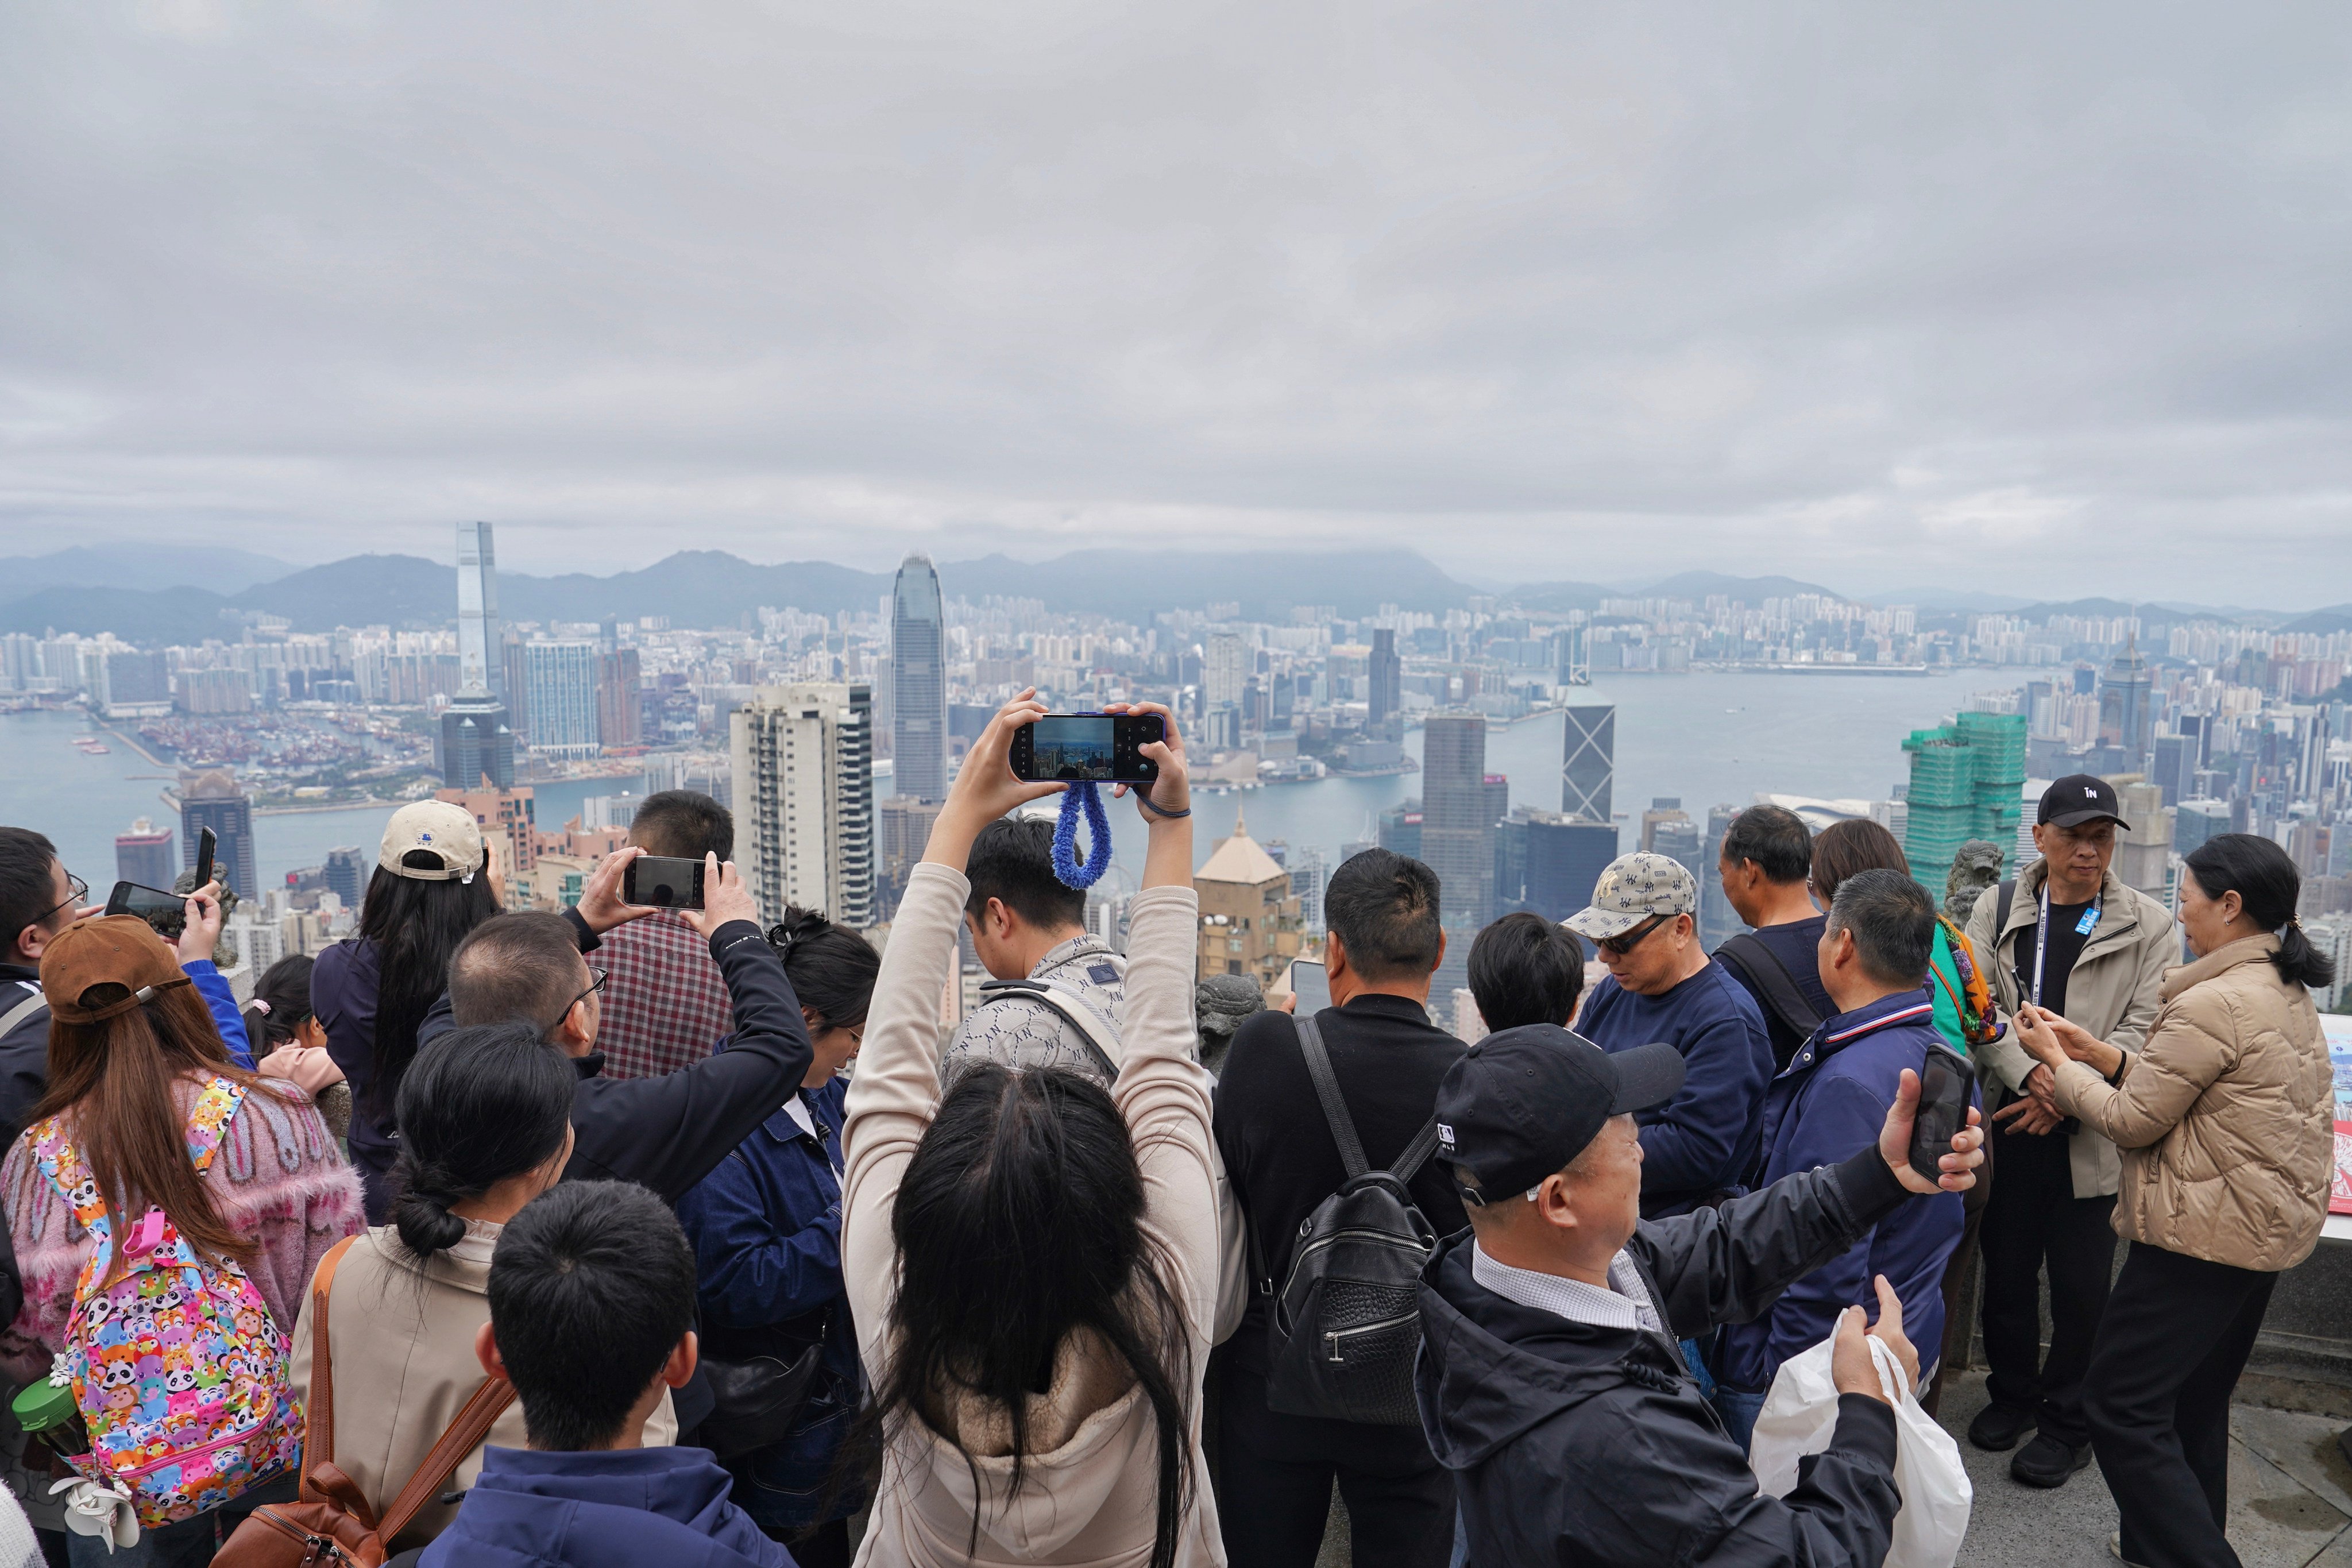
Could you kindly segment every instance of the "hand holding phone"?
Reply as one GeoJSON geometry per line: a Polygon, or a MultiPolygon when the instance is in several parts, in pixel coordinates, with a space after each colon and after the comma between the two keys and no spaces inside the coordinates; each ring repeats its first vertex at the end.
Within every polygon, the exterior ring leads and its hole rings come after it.
{"type": "Polygon", "coordinates": [[[1967,1127],[1975,1071],[1967,1059],[1939,1043],[1928,1047],[1919,1073],[1920,1089],[1907,1154],[1910,1169],[1932,1184],[1943,1175],[1940,1160],[1953,1152],[1953,1139],[1967,1127]]]}
{"type": "Polygon", "coordinates": [[[1100,714],[1044,714],[1011,735],[1010,756],[1013,777],[1023,782],[1086,782],[1147,785],[1158,780],[1159,765],[1141,748],[1164,740],[1167,726],[1160,715],[1149,712],[1108,712],[1100,714]]]}
{"type": "Polygon", "coordinates": [[[1294,960],[1290,969],[1290,988],[1296,997],[1295,1016],[1307,1017],[1332,1005],[1327,967],[1321,961],[1294,960]]]}
{"type": "Polygon", "coordinates": [[[194,886],[200,889],[213,881],[217,846],[217,835],[213,828],[207,826],[200,828],[194,871],[194,886]]]}

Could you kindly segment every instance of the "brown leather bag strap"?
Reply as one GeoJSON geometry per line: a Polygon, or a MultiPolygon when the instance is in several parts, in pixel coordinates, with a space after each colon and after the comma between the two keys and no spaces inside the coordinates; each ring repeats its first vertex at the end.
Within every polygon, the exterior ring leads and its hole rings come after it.
{"type": "Polygon", "coordinates": [[[487,1377],[439,1438],[384,1513],[378,1533],[388,1547],[423,1507],[439,1492],[464,1459],[484,1443],[489,1432],[515,1398],[513,1384],[503,1378],[487,1377]]]}
{"type": "Polygon", "coordinates": [[[355,1235],[340,1240],[320,1260],[310,1285],[313,1316],[311,1371],[299,1490],[302,1500],[313,1502],[325,1500],[310,1483],[310,1473],[314,1465],[332,1460],[334,1432],[329,1321],[329,1300],[337,1267],[358,1238],[355,1235]]]}

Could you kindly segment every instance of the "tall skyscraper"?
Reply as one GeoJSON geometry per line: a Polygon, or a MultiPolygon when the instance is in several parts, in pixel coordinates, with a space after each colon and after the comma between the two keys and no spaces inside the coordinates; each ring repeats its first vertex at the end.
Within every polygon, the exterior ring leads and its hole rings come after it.
{"type": "Polygon", "coordinates": [[[597,656],[593,640],[541,640],[525,644],[525,666],[528,682],[527,707],[531,715],[530,748],[533,752],[570,758],[594,757],[600,747],[597,694],[597,656]]]}
{"type": "Polygon", "coordinates": [[[1380,813],[1376,833],[1378,847],[1410,858],[1423,858],[1423,831],[1425,818],[1421,800],[1410,798],[1380,813]]]}
{"type": "Polygon", "coordinates": [[[640,658],[637,648],[613,647],[599,654],[597,664],[597,705],[600,744],[607,751],[641,744],[640,658]]]}
{"type": "Polygon", "coordinates": [[[898,571],[892,597],[891,704],[895,794],[917,799],[944,800],[947,782],[947,731],[944,665],[944,617],[940,582],[929,556],[919,552],[907,555],[898,571]]]}
{"type": "Polygon", "coordinates": [[[1556,922],[1589,904],[1601,872],[1618,855],[1618,830],[1613,825],[1582,822],[1564,815],[1520,805],[1496,827],[1498,877],[1508,874],[1511,885],[1498,893],[1498,909],[1527,909],[1556,922]]]}
{"type": "Polygon", "coordinates": [[[1911,762],[1904,847],[1913,876],[1932,890],[1942,888],[1960,846],[1973,837],[2006,847],[2016,837],[2021,812],[2025,765],[2026,720],[2023,715],[1960,712],[1953,723],[1913,732],[1902,744],[1911,762]]]}
{"type": "Polygon", "coordinates": [[[1368,728],[1382,731],[1402,711],[1402,662],[1395,647],[1395,631],[1391,628],[1375,628],[1372,633],[1371,653],[1369,663],[1368,728]]]}
{"type": "Polygon", "coordinates": [[[1564,710],[1564,741],[1562,812],[1570,817],[1584,822],[1612,823],[1614,704],[1570,706],[1564,710]]]}
{"type": "Polygon", "coordinates": [[[2152,676],[2133,637],[2127,638],[2126,648],[2116,655],[2101,679],[2099,743],[2121,749],[2127,771],[2137,771],[2148,752],[2153,731],[2152,676]]]}
{"type": "Polygon", "coordinates": [[[1483,714],[1438,711],[1424,721],[1423,755],[1423,816],[1421,856],[1440,879],[1440,919],[1447,933],[1447,952],[1439,972],[1436,990],[1440,995],[1466,982],[1466,954],[1478,929],[1492,918],[1496,866],[1496,820],[1485,770],[1486,726],[1483,714]]]}
{"type": "Polygon", "coordinates": [[[118,879],[152,889],[169,890],[176,872],[173,864],[173,833],[169,827],[157,827],[149,818],[136,818],[130,830],[115,837],[118,879]]]}
{"type": "Polygon", "coordinates": [[[738,861],[743,865],[764,919],[778,920],[788,904],[818,910],[835,921],[861,928],[876,923],[876,812],[872,780],[870,688],[865,684],[802,683],[759,689],[751,703],[730,716],[738,861]]]}
{"type": "Polygon", "coordinates": [[[258,896],[250,801],[229,773],[216,769],[198,773],[182,773],[179,784],[182,820],[183,869],[194,869],[202,828],[211,827],[216,835],[215,875],[243,900],[258,896]]]}
{"type": "Polygon", "coordinates": [[[1250,671],[1250,649],[1241,634],[1220,630],[1208,637],[1202,681],[1202,695],[1207,714],[1213,715],[1231,709],[1231,715],[1223,721],[1231,728],[1230,738],[1213,737],[1212,743],[1228,746],[1238,745],[1242,705],[1250,671]]]}
{"type": "Polygon", "coordinates": [[[487,781],[492,789],[512,788],[514,781],[513,752],[515,740],[505,699],[508,684],[496,607],[494,547],[491,525],[484,521],[457,524],[458,689],[441,717],[436,740],[436,768],[447,787],[472,791],[487,781]]]}
{"type": "Polygon", "coordinates": [[[458,596],[458,644],[460,692],[482,691],[503,701],[507,696],[497,604],[493,526],[487,521],[474,521],[457,524],[458,596]]]}
{"type": "Polygon", "coordinates": [[[373,873],[373,857],[358,847],[336,847],[329,850],[324,864],[324,876],[328,889],[336,893],[347,909],[356,912],[362,906],[366,888],[373,873]]]}

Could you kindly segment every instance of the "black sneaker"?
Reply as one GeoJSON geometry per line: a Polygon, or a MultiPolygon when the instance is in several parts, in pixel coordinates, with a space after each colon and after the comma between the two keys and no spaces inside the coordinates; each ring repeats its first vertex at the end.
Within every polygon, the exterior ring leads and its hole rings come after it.
{"type": "Polygon", "coordinates": [[[2038,1416],[2033,1411],[1993,1404],[1988,1405],[1972,1422],[1968,1431],[1969,1439],[1973,1446],[1988,1451],[2005,1451],[2016,1446],[2022,1435],[2038,1425],[2038,1416]]]}
{"type": "Polygon", "coordinates": [[[2038,1433],[2032,1441],[2021,1449],[2011,1462],[2011,1472],[2016,1481],[2037,1488],[2053,1489],[2063,1485],[2072,1475],[2089,1465],[2092,1456],[2089,1446],[2072,1447],[2045,1433],[2038,1433]]]}

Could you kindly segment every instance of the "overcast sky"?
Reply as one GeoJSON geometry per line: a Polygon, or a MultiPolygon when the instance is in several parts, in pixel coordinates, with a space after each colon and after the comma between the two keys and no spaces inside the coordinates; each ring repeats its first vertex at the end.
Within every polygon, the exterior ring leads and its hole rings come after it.
{"type": "Polygon", "coordinates": [[[1473,580],[1622,579],[1692,568],[1789,572],[1863,594],[1925,584],[2302,607],[2352,599],[2352,17],[2336,3],[2251,6],[1321,3],[598,4],[17,0],[0,12],[0,553],[154,537],[233,544],[308,563],[373,548],[446,555],[455,519],[494,520],[505,565],[614,571],[689,546],[881,566],[915,545],[949,557],[1099,544],[1409,543],[1473,580]]]}

